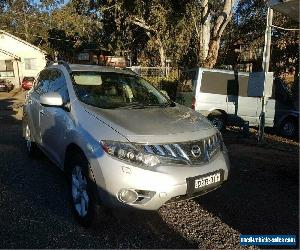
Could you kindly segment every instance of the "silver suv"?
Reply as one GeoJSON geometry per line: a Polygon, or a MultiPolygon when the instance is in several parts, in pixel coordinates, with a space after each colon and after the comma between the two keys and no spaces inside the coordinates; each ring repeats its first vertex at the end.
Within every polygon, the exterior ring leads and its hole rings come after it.
{"type": "Polygon", "coordinates": [[[88,65],[70,65],[63,63],[56,63],[42,70],[36,80],[33,89],[29,92],[24,105],[23,132],[29,154],[33,156],[39,148],[60,168],[66,172],[70,183],[70,192],[75,215],[81,224],[88,226],[100,215],[102,205],[117,207],[131,207],[148,210],[156,210],[166,203],[199,196],[217,188],[228,178],[229,164],[227,153],[220,133],[200,114],[188,108],[172,102],[167,97],[134,73],[128,70],[88,65]]]}

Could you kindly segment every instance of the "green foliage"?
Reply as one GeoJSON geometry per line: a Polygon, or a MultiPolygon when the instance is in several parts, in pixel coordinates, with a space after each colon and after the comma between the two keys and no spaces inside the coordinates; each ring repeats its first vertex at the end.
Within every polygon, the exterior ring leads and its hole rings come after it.
{"type": "MultiPolygon", "coordinates": [[[[201,64],[199,56],[200,50],[200,38],[196,31],[200,31],[203,20],[203,8],[199,0],[111,0],[43,0],[39,1],[33,0],[2,0],[0,4],[0,22],[1,28],[40,47],[53,56],[54,51],[58,51],[61,57],[69,59],[78,51],[84,48],[105,49],[114,53],[127,51],[131,57],[133,65],[152,66],[158,66],[166,59],[171,59],[171,66],[191,68],[201,64]]],[[[240,1],[236,4],[233,18],[222,35],[217,66],[236,63],[237,56],[234,51],[236,44],[243,44],[247,50],[258,51],[263,49],[267,7],[264,0],[250,0],[246,1],[240,1]]],[[[299,72],[299,33],[282,31],[274,29],[272,40],[272,60],[271,69],[278,75],[293,68],[299,72]]],[[[212,32],[214,24],[221,12],[225,1],[209,0],[208,5],[212,32]]],[[[298,24],[274,12],[274,24],[290,28],[298,28],[298,24]]],[[[163,82],[163,79],[150,79],[153,84],[163,82]]],[[[261,53],[256,59],[256,64],[261,64],[261,53]]],[[[170,77],[172,81],[176,77],[170,77]]]]}
{"type": "Polygon", "coordinates": [[[145,79],[155,87],[158,89],[163,90],[167,92],[170,98],[170,99],[175,100],[176,96],[177,84],[178,86],[179,81],[178,77],[177,72],[171,72],[169,76],[170,77],[144,77],[145,79]]]}

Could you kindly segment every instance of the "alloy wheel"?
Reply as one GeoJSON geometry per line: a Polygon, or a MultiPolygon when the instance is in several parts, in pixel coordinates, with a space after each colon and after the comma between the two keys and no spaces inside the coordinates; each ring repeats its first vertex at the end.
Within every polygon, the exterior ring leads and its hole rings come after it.
{"type": "Polygon", "coordinates": [[[75,209],[79,216],[83,218],[87,215],[89,206],[89,198],[87,190],[87,180],[84,174],[82,167],[78,166],[75,166],[72,172],[72,178],[71,182],[72,188],[72,194],[73,202],[75,209]]]}
{"type": "Polygon", "coordinates": [[[224,124],[222,120],[218,118],[217,119],[216,117],[212,119],[211,122],[213,126],[217,128],[217,129],[221,131],[223,128],[224,124]]]}
{"type": "Polygon", "coordinates": [[[32,150],[32,145],[31,136],[31,132],[28,124],[27,123],[25,130],[25,135],[26,145],[28,152],[31,152],[32,150]]]}
{"type": "Polygon", "coordinates": [[[286,121],[283,126],[282,128],[283,132],[284,135],[290,137],[292,137],[294,134],[295,130],[295,126],[293,122],[291,121],[286,121]]]}

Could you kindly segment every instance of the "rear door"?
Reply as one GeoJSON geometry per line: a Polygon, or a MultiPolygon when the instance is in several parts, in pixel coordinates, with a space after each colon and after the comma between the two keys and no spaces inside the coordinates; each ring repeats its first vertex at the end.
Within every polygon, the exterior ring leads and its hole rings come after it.
{"type": "Polygon", "coordinates": [[[258,115],[259,117],[259,107],[260,103],[259,102],[259,98],[255,97],[248,97],[248,82],[249,76],[244,74],[238,73],[238,100],[237,107],[238,105],[237,113],[238,117],[243,119],[241,120],[245,121],[249,121],[250,126],[251,125],[258,125],[259,120],[258,115]]]}

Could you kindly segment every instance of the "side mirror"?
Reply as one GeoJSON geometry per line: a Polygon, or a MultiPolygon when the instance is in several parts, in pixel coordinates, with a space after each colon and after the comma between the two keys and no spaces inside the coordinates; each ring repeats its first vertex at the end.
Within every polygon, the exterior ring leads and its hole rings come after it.
{"type": "Polygon", "coordinates": [[[49,92],[40,96],[40,101],[41,105],[57,107],[63,107],[63,101],[62,97],[59,93],[53,92],[49,92]]]}

